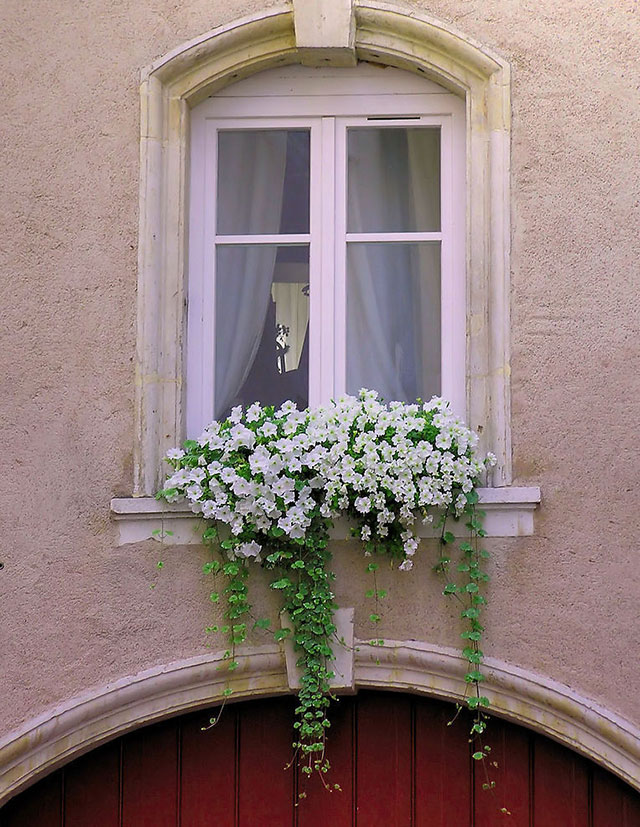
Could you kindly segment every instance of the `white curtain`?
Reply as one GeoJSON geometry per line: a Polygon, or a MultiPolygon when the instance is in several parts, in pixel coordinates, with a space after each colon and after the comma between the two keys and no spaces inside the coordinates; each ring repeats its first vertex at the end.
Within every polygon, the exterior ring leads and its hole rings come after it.
{"type": "MultiPolygon", "coordinates": [[[[387,400],[413,401],[419,396],[428,397],[440,391],[440,284],[439,243],[409,243],[349,243],[347,255],[347,392],[356,393],[360,387],[374,388],[387,400]]],[[[350,133],[348,211],[348,230],[355,232],[394,232],[439,229],[439,149],[437,140],[426,140],[420,129],[361,129],[350,133]]]]}
{"type": "MultiPolygon", "coordinates": [[[[261,340],[271,295],[272,280],[277,251],[277,246],[228,246],[218,246],[216,264],[216,295],[215,418],[222,418],[233,404],[249,373],[261,340]]],[[[278,233],[280,228],[287,148],[287,133],[283,131],[221,132],[218,179],[218,232],[223,234],[278,233]]]]}

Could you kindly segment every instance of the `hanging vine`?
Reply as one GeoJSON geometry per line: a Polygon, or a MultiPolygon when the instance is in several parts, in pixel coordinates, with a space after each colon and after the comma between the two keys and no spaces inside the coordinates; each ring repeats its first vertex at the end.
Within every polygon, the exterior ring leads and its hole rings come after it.
{"type": "MultiPolygon", "coordinates": [[[[220,629],[230,641],[225,656],[230,671],[236,669],[235,649],[247,639],[250,608],[247,583],[251,563],[272,572],[271,588],[282,594],[282,607],[292,626],[273,632],[277,641],[291,635],[302,672],[296,715],[294,747],[303,773],[325,775],[329,768],[325,751],[335,630],[329,529],[336,516],[349,516],[367,556],[386,555],[401,572],[411,570],[419,542],[415,521],[439,522],[441,554],[434,568],[446,578],[444,593],[460,602],[469,693],[465,701],[474,714],[471,736],[478,745],[472,757],[483,759],[490,749],[482,744],[488,700],[481,692],[482,634],[481,613],[487,603],[481,591],[489,578],[482,565],[488,554],[479,544],[484,534],[476,487],[485,469],[495,458],[477,456],[477,436],[452,414],[447,403],[437,397],[426,403],[384,405],[373,391],[362,390],[358,398],[346,396],[325,406],[300,412],[291,401],[276,409],[254,403],[246,411],[236,406],[226,421],[210,423],[199,440],[188,440],[182,449],[171,449],[166,458],[174,470],[157,496],[173,503],[184,498],[208,524],[202,538],[221,554],[204,565],[205,573],[226,578],[223,592],[211,591],[211,601],[226,600],[225,623],[220,629]],[[458,544],[462,557],[453,570],[451,551],[457,541],[449,525],[464,518],[469,539],[458,544]]],[[[374,575],[374,587],[366,593],[376,601],[376,611],[369,616],[373,623],[380,622],[378,603],[387,593],[377,587],[375,575],[378,565],[373,558],[366,567],[374,575]]],[[[258,619],[253,626],[268,629],[269,619],[258,619]]]]}

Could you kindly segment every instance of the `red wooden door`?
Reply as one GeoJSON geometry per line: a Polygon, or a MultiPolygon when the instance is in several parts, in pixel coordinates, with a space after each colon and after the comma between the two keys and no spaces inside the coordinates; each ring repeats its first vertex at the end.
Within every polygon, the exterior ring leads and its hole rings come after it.
{"type": "Polygon", "coordinates": [[[334,706],[328,751],[332,769],[330,781],[340,783],[340,792],[327,792],[315,777],[308,782],[291,769],[291,731],[294,703],[289,697],[226,706],[217,726],[203,730],[213,712],[200,712],[137,730],[73,762],[22,793],[0,811],[0,827],[228,827],[495,827],[640,827],[640,795],[573,752],[527,730],[494,719],[487,734],[496,766],[488,768],[497,787],[492,793],[482,789],[486,769],[470,757],[467,722],[459,718],[448,727],[455,710],[451,705],[423,698],[389,693],[363,692],[355,698],[343,698],[334,706]]]}

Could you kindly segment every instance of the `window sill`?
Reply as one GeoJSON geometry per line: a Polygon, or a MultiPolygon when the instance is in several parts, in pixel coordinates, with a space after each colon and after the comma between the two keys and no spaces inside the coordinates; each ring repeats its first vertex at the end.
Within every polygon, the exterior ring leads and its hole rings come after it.
{"type": "MultiPolygon", "coordinates": [[[[152,539],[173,545],[200,544],[204,521],[197,517],[182,503],[170,504],[147,497],[134,498],[115,498],[111,500],[111,516],[118,525],[120,546],[152,539]]],[[[534,512],[541,501],[540,487],[506,487],[502,488],[478,488],[481,508],[486,512],[484,526],[489,537],[511,537],[532,535],[534,531],[534,512]]],[[[339,519],[330,535],[333,539],[344,540],[350,537],[348,519],[339,519]]],[[[419,524],[419,535],[426,538],[436,536],[431,526],[419,524]]],[[[455,534],[456,527],[455,522],[452,527],[455,534]]]]}

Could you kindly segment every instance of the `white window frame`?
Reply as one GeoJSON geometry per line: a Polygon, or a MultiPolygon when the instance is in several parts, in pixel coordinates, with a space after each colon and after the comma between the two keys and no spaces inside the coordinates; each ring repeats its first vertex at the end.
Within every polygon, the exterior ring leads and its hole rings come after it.
{"type": "Polygon", "coordinates": [[[191,158],[186,393],[187,435],[194,438],[213,417],[214,401],[215,244],[277,243],[282,244],[310,244],[310,318],[309,403],[313,407],[345,392],[346,350],[346,243],[350,241],[438,241],[441,245],[441,392],[460,416],[467,418],[466,392],[465,199],[465,111],[463,101],[428,81],[393,69],[384,71],[367,67],[350,71],[346,90],[344,73],[333,68],[322,73],[300,67],[287,67],[250,79],[204,101],[191,112],[191,158]],[[247,235],[221,236],[216,234],[216,201],[217,137],[220,130],[309,128],[311,135],[311,183],[310,228],[309,234],[247,235]],[[410,127],[438,128],[440,132],[441,231],[437,232],[355,234],[346,232],[346,148],[348,128],[373,127],[379,128],[410,127]]]}

